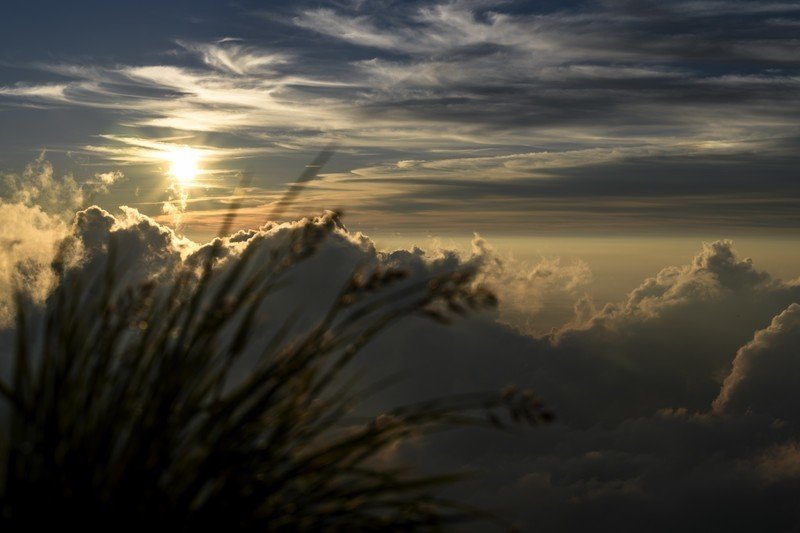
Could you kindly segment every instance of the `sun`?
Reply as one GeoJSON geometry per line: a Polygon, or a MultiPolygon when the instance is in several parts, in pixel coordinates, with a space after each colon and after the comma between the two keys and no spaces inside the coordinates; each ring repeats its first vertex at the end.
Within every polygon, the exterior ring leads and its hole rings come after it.
{"type": "Polygon", "coordinates": [[[167,155],[170,162],[170,168],[169,173],[183,186],[192,185],[200,171],[198,165],[200,157],[198,151],[186,146],[173,150],[167,155]]]}

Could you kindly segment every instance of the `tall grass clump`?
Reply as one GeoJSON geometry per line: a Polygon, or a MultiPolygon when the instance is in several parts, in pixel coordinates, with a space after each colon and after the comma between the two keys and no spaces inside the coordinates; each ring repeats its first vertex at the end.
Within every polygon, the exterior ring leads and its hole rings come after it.
{"type": "Polygon", "coordinates": [[[438,321],[496,304],[493,294],[475,284],[476,269],[469,265],[419,281],[408,280],[404,271],[390,268],[361,268],[351,276],[321,320],[299,333],[289,318],[264,339],[261,318],[265,300],[287,282],[287,275],[319,247],[327,231],[312,223],[296,226],[265,256],[249,245],[238,259],[222,266],[222,247],[217,240],[200,263],[180,270],[173,282],[162,285],[151,281],[128,286],[119,277],[113,238],[103,272],[89,281],[68,270],[59,273],[61,280],[37,319],[20,294],[17,308],[16,341],[10,378],[0,384],[0,393],[6,402],[0,451],[0,523],[13,530],[57,524],[86,527],[133,528],[313,530],[429,529],[481,516],[475,510],[437,496],[437,486],[456,477],[422,475],[379,459],[384,452],[409,438],[464,425],[508,426],[515,423],[539,424],[551,418],[532,394],[512,389],[499,393],[451,397],[388,410],[367,420],[350,418],[364,391],[345,369],[370,339],[400,319],[421,314],[438,321]],[[233,370],[246,367],[243,377],[233,370]]]}

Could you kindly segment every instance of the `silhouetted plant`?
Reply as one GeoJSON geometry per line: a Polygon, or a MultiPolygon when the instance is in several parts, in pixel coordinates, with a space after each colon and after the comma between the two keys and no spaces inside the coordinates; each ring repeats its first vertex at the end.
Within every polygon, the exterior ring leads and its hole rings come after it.
{"type": "Polygon", "coordinates": [[[227,268],[216,268],[222,247],[217,240],[200,266],[183,269],[168,288],[149,282],[124,288],[115,271],[115,247],[112,239],[103,279],[85,281],[67,271],[48,301],[39,324],[33,326],[21,295],[17,307],[17,343],[10,383],[0,383],[0,391],[10,407],[0,458],[0,515],[5,525],[30,528],[54,522],[128,528],[150,525],[186,529],[357,530],[430,528],[483,516],[480,512],[436,496],[435,487],[459,476],[426,477],[376,460],[385,450],[412,437],[448,427],[546,422],[552,417],[531,393],[508,389],[500,393],[467,395],[396,408],[359,424],[346,418],[361,397],[343,371],[369,339],[402,318],[419,313],[440,321],[497,303],[491,292],[474,284],[476,269],[469,265],[413,283],[401,269],[358,270],[349,280],[320,322],[297,337],[289,319],[266,341],[254,341],[258,312],[265,299],[286,281],[286,273],[315,252],[327,231],[311,223],[295,227],[262,264],[256,260],[257,245],[249,245],[227,268]],[[231,369],[254,349],[259,356],[243,379],[232,378],[231,369]]]}

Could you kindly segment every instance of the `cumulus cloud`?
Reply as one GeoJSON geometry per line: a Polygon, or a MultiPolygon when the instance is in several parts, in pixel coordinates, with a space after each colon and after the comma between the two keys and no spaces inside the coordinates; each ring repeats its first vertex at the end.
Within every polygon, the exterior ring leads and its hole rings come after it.
{"type": "Polygon", "coordinates": [[[592,279],[591,270],[585,262],[578,259],[564,265],[559,257],[543,257],[537,262],[520,261],[512,256],[501,257],[487,240],[475,234],[472,243],[472,256],[483,258],[481,279],[494,288],[501,302],[498,319],[502,322],[529,334],[539,334],[570,321],[573,317],[573,305],[587,296],[592,279]]]}
{"type": "MultiPolygon", "coordinates": [[[[688,264],[666,268],[641,283],[624,300],[594,311],[587,305],[582,317],[546,335],[526,335],[499,322],[504,312],[467,317],[447,327],[412,317],[385,332],[364,352],[359,364],[368,382],[390,375],[401,377],[400,384],[376,395],[371,401],[374,407],[471,390],[497,388],[512,381],[535,388],[560,416],[558,425],[512,439],[484,433],[445,437],[395,450],[394,460],[413,460],[432,469],[465,468],[480,474],[459,495],[502,512],[526,529],[545,525],[550,530],[577,530],[590,519],[603,528],[672,530],[687,518],[708,529],[724,522],[732,527],[777,528],[795,525],[800,517],[784,510],[796,494],[793,488],[798,421],[792,409],[777,410],[779,399],[788,395],[799,374],[780,370],[793,354],[800,289],[796,283],[777,280],[737,255],[731,241],[708,242],[688,264]],[[716,398],[731,387],[745,398],[744,407],[718,409],[716,398]],[[734,374],[752,376],[752,386],[745,388],[746,380],[725,379],[733,361],[734,374]],[[778,493],[762,493],[763,486],[781,487],[778,493]],[[754,520],[753,509],[772,518],[754,520]],[[731,502],[750,502],[745,506],[731,506],[731,502]]],[[[530,304],[535,310],[538,278],[556,264],[541,264],[527,272],[508,272],[486,241],[476,237],[471,255],[421,249],[381,251],[365,235],[349,232],[334,215],[242,232],[221,239],[225,252],[219,268],[231,267],[243,250],[254,245],[266,254],[290,226],[311,223],[329,233],[318,253],[295,270],[286,288],[270,298],[264,311],[263,329],[268,332],[276,309],[281,317],[301,305],[310,318],[324,311],[339,286],[359,263],[407,268],[412,280],[471,261],[485,269],[485,282],[508,283],[507,293],[523,290],[526,281],[532,285],[530,304]]],[[[139,276],[145,273],[168,283],[170,272],[201,257],[208,248],[183,241],[148,218],[128,209],[120,218],[94,208],[80,214],[77,235],[94,257],[104,258],[104,237],[119,234],[138,261],[125,260],[139,276]]],[[[559,275],[566,286],[581,287],[581,268],[559,275]]]]}
{"type": "Polygon", "coordinates": [[[750,340],[754,332],[768,325],[772,317],[800,298],[800,284],[775,279],[754,267],[751,260],[737,257],[730,240],[703,244],[703,249],[688,265],[666,268],[634,289],[624,301],[608,304],[583,322],[563,328],[549,337],[553,345],[547,348],[554,356],[541,361],[542,386],[550,391],[553,400],[560,399],[563,411],[587,417],[588,421],[619,421],[632,415],[645,416],[662,408],[683,407],[698,411],[705,411],[716,396],[738,348],[750,340]],[[587,372],[593,378],[580,389],[548,384],[547,380],[585,381],[587,372]],[[589,408],[583,404],[583,395],[590,393],[595,399],[589,408]]]}
{"type": "Polygon", "coordinates": [[[797,385],[800,374],[800,305],[793,303],[774,318],[768,327],[757,332],[752,340],[737,352],[731,371],[725,379],[719,395],[714,402],[714,410],[723,413],[745,413],[750,411],[771,416],[779,420],[792,420],[798,411],[797,385]]]}
{"type": "Polygon", "coordinates": [[[0,267],[0,329],[9,326],[13,317],[13,294],[19,290],[26,292],[34,302],[42,303],[51,289],[54,279],[50,266],[61,244],[69,235],[69,223],[78,207],[103,192],[124,177],[122,171],[97,172],[92,179],[78,181],[72,174],[56,175],[52,165],[43,152],[20,173],[0,173],[0,267]]]}
{"type": "Polygon", "coordinates": [[[28,206],[22,203],[7,203],[0,200],[0,259],[0,330],[10,325],[14,318],[13,298],[16,290],[24,290],[34,302],[42,303],[51,289],[54,279],[49,266],[60,242],[67,235],[68,227],[60,218],[51,216],[36,206],[28,206]]]}
{"type": "Polygon", "coordinates": [[[103,185],[107,187],[124,178],[123,172],[119,171],[108,171],[110,172],[98,173],[94,175],[99,181],[103,185]]]}
{"type": "Polygon", "coordinates": [[[71,217],[74,210],[98,194],[108,192],[109,187],[124,178],[124,174],[119,170],[95,173],[93,179],[78,181],[71,172],[59,176],[55,175],[53,165],[46,158],[46,154],[43,150],[36,159],[27,165],[21,173],[8,172],[0,174],[0,200],[10,203],[16,203],[31,207],[38,206],[42,211],[53,214],[65,214],[71,217]]]}
{"type": "Polygon", "coordinates": [[[777,483],[783,481],[800,479],[800,445],[795,440],[790,442],[775,445],[771,447],[756,459],[756,467],[758,471],[768,483],[777,483]]]}
{"type": "Polygon", "coordinates": [[[0,192],[0,198],[6,201],[31,206],[37,205],[47,212],[61,212],[70,211],[81,204],[84,196],[80,186],[71,173],[59,177],[54,176],[53,166],[45,157],[44,151],[36,159],[26,166],[23,172],[19,174],[11,173],[3,174],[2,188],[0,192]]]}
{"type": "MultiPolygon", "coordinates": [[[[364,234],[348,231],[337,214],[329,213],[319,217],[242,231],[219,238],[222,255],[215,268],[233,268],[246,249],[265,260],[291,228],[313,226],[326,235],[316,254],[293,268],[285,286],[268,298],[259,312],[259,342],[296,309],[304,310],[295,328],[306,328],[325,312],[340,287],[358,265],[404,268],[409,274],[408,284],[467,263],[484,269],[483,283],[494,284],[504,301],[497,312],[466,316],[447,327],[413,316],[389,329],[370,345],[356,364],[369,384],[391,375],[401,381],[370,399],[370,408],[461,392],[499,388],[511,382],[532,387],[557,411],[557,425],[517,436],[472,433],[444,436],[395,450],[392,460],[414,461],[432,469],[465,468],[481,474],[461,488],[460,497],[500,511],[525,529],[578,530],[590,520],[600,528],[673,530],[688,518],[706,529],[729,523],[733,528],[786,529],[800,522],[790,503],[797,499],[796,446],[800,431],[793,401],[799,373],[794,372],[800,308],[800,284],[776,279],[739,256],[730,240],[706,243],[689,263],[665,268],[636,287],[626,298],[597,310],[584,298],[579,305],[579,316],[552,332],[527,334],[504,313],[523,314],[526,305],[534,317],[550,293],[581,295],[589,273],[580,263],[565,265],[549,259],[525,268],[496,254],[487,241],[476,236],[471,254],[442,250],[381,250],[364,234]]],[[[160,290],[168,290],[177,272],[199,265],[212,244],[194,243],[132,208],[113,214],[92,206],[78,212],[59,244],[78,256],[68,267],[69,274],[95,280],[113,258],[120,286],[152,279],[160,290]]],[[[49,245],[39,249],[47,257],[49,245]]]]}

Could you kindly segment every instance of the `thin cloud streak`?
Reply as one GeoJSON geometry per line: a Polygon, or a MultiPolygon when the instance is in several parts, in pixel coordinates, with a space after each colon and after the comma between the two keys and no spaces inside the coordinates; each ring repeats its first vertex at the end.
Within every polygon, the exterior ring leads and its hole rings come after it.
{"type": "MultiPolygon", "coordinates": [[[[800,58],[792,24],[799,14],[796,4],[784,2],[758,3],[731,1],[661,3],[608,1],[542,11],[502,2],[420,2],[392,4],[392,10],[366,3],[301,5],[271,17],[304,36],[301,43],[289,44],[230,36],[210,41],[176,39],[177,48],[157,61],[113,65],[37,64],[41,74],[57,78],[37,83],[22,81],[0,87],[0,102],[83,108],[111,114],[133,134],[101,134],[100,141],[70,148],[103,160],[134,165],[157,160],[159,148],[145,145],[154,130],[163,139],[184,135],[222,135],[225,146],[205,146],[209,158],[233,168],[241,158],[263,157],[281,150],[308,150],[333,141],[346,141],[350,172],[337,171],[322,197],[335,203],[365,196],[369,201],[406,202],[401,211],[418,214],[411,193],[449,210],[439,191],[450,178],[454,195],[467,194],[462,182],[527,182],[534,190],[543,178],[574,183],[602,183],[624,198],[623,181],[629,184],[628,193],[641,197],[642,184],[652,184],[651,197],[666,200],[662,163],[668,159],[679,181],[690,175],[705,196],[744,193],[739,179],[732,188],[722,179],[708,177],[706,162],[732,165],[777,198],[797,197],[789,175],[797,163],[797,122],[800,118],[800,58]],[[639,181],[628,178],[634,165],[641,172],[639,181]],[[689,162],[678,170],[678,159],[689,162]]],[[[482,193],[465,199],[472,204],[486,199],[482,193]]],[[[515,210],[521,213],[530,207],[521,201],[515,210]]],[[[500,186],[494,196],[506,194],[500,186]]]]}

